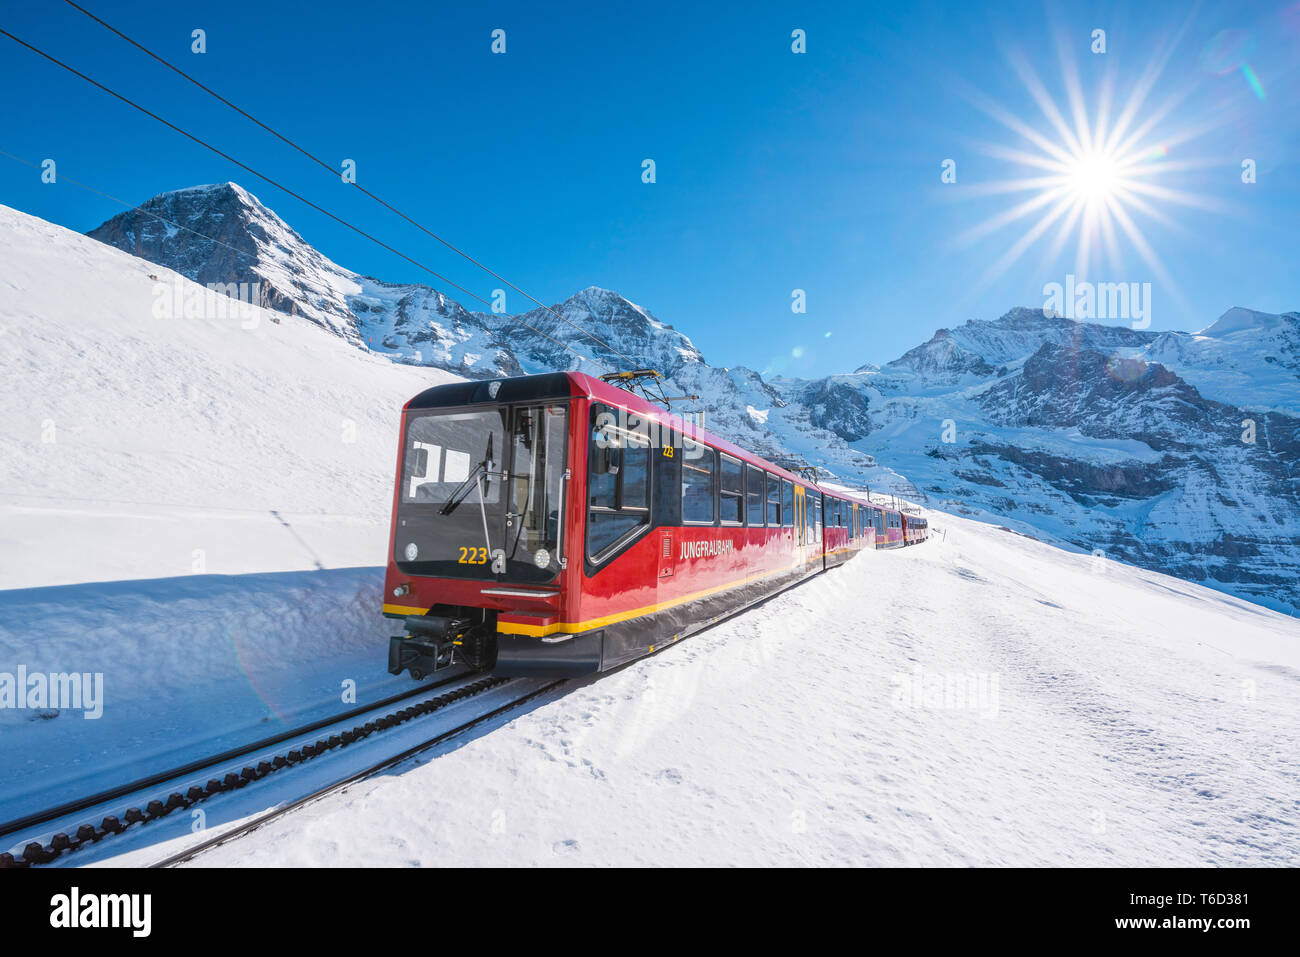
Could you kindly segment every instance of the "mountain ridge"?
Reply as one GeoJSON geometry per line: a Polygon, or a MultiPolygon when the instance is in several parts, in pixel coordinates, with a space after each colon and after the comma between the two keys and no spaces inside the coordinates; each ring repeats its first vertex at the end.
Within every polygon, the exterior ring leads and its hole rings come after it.
{"type": "Polygon", "coordinates": [[[1296,558],[1286,553],[1300,534],[1300,503],[1293,489],[1300,430],[1300,313],[1269,314],[1235,305],[1198,332],[1158,331],[1047,316],[1041,309],[1014,307],[999,317],[941,329],[891,362],[813,379],[767,378],[742,366],[712,366],[686,334],[614,291],[591,285],[560,302],[514,315],[471,311],[428,285],[391,283],[352,272],[323,256],[251,193],[231,183],[160,194],[136,212],[115,217],[87,234],[203,282],[228,282],[246,276],[262,283],[263,306],[298,313],[360,347],[402,363],[432,366],[474,379],[564,369],[594,373],[631,365],[660,369],[672,394],[701,395],[710,429],[763,455],[799,455],[850,485],[863,484],[1015,524],[1059,543],[1178,573],[1274,606],[1300,611],[1296,558]],[[143,219],[164,212],[184,227],[214,227],[225,247],[143,219]],[[1249,494],[1252,487],[1270,489],[1270,499],[1249,494]]]}

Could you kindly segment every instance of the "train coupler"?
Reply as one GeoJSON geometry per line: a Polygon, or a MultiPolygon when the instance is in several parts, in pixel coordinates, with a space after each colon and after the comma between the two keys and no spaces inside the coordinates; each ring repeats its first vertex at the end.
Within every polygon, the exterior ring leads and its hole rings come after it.
{"type": "Polygon", "coordinates": [[[409,635],[390,637],[388,671],[395,675],[407,669],[416,680],[450,666],[455,662],[457,649],[463,637],[473,626],[473,622],[468,619],[436,615],[413,615],[404,619],[409,635]]]}
{"type": "Polygon", "coordinates": [[[412,677],[418,680],[454,664],[456,644],[449,640],[431,640],[418,635],[390,636],[388,667],[389,674],[397,675],[408,669],[412,677]]]}

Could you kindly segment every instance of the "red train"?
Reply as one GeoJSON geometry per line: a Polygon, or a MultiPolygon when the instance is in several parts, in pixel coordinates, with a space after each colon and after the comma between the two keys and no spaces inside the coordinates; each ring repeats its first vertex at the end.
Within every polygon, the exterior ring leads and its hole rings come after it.
{"type": "Polygon", "coordinates": [[[826,489],[745,451],[622,388],[576,372],[434,386],[408,402],[403,413],[383,613],[404,620],[408,634],[391,638],[388,670],[418,678],[458,661],[506,675],[574,676],[611,669],[688,635],[850,557],[863,548],[894,548],[925,540],[926,520],[826,489]]]}

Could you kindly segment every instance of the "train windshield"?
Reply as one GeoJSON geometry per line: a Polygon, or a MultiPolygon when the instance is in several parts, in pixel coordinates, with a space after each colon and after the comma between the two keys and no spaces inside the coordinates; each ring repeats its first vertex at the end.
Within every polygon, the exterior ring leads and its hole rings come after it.
{"type": "Polygon", "coordinates": [[[436,411],[409,415],[405,434],[394,551],[395,562],[407,574],[538,582],[551,580],[559,570],[566,461],[568,406],[548,404],[465,411],[436,411]]]}

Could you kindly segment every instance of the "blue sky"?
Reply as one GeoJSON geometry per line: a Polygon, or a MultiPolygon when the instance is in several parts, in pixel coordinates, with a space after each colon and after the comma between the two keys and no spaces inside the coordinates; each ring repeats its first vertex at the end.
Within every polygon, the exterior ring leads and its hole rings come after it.
{"type": "MultiPolygon", "coordinates": [[[[1300,310],[1300,3],[978,4],[513,4],[158,2],[83,1],[85,6],[324,158],[355,160],[361,182],[543,301],[555,302],[592,283],[617,290],[690,335],[711,362],[797,375],[823,374],[890,360],[945,326],[996,317],[1013,305],[1042,306],[1044,285],[1072,274],[1094,281],[1151,282],[1151,328],[1197,329],[1234,304],[1273,311],[1300,310]],[[1154,78],[1128,124],[1142,161],[1143,207],[1125,206],[1136,240],[1116,224],[1110,246],[1099,229],[1082,264],[1078,228],[1060,233],[1067,210],[1010,262],[1000,262],[1053,204],[994,228],[979,228],[1052,187],[997,192],[990,185],[1045,176],[1027,157],[1066,141],[1030,92],[1026,62],[1076,134],[1068,96],[1071,60],[1090,131],[1107,81],[1115,121],[1145,77],[1154,78]],[[191,29],[207,30],[207,53],[190,53],[191,29]],[[494,28],[506,30],[506,54],[489,51],[494,28]],[[807,53],[790,51],[795,28],[807,31],[807,53]],[[790,310],[794,289],[806,290],[807,313],[790,310]],[[1255,160],[1256,183],[1242,183],[1242,160],[1255,160]],[[956,162],[956,183],[940,182],[946,158],[956,162]],[[641,182],[646,157],[656,162],[656,183],[641,182]],[[1092,53],[1095,29],[1105,29],[1105,53],[1092,53]]],[[[431,277],[0,36],[1,149],[35,162],[54,157],[60,172],[135,203],[167,189],[234,179],[256,194],[324,253],[349,268],[390,280],[423,281],[431,277]]],[[[301,192],[486,298],[497,283],[63,3],[4,3],[0,24],[301,192]]],[[[0,202],[76,229],[89,230],[121,208],[67,184],[42,185],[37,171],[0,156],[0,202]]],[[[511,293],[510,312],[532,305],[511,293]]]]}

